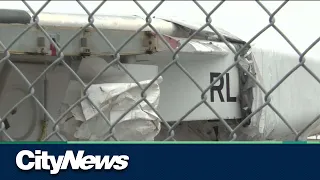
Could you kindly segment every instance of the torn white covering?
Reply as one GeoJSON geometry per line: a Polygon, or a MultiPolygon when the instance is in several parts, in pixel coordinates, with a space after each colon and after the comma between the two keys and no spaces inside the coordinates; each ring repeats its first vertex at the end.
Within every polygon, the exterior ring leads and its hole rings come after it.
{"type": "MultiPolygon", "coordinates": [[[[266,109],[264,108],[258,112],[253,116],[251,118],[251,122],[249,126],[244,128],[244,127],[239,128],[239,129],[236,134],[237,135],[237,139],[235,140],[264,140],[267,136],[270,132],[271,133],[274,128],[276,124],[276,119],[271,117],[267,118],[266,117],[266,109]]],[[[260,88],[257,86],[253,88],[253,98],[254,96],[252,107],[252,112],[256,111],[257,109],[263,105],[264,101],[264,97],[263,93],[260,88]]],[[[230,133],[220,122],[219,125],[219,140],[230,140],[230,133]]],[[[260,72],[255,61],[254,60],[254,65],[256,74],[256,78],[258,82],[259,82],[264,86],[263,80],[260,72]]],[[[236,128],[239,122],[232,122],[229,124],[232,129],[236,128]]]]}
{"type": "MultiPolygon", "coordinates": [[[[132,106],[141,99],[141,90],[136,83],[102,83],[93,85],[88,89],[87,93],[94,104],[103,112],[106,117],[110,119],[111,124],[116,122],[116,120],[132,106]]],[[[76,106],[62,122],[63,130],[69,141],[70,140],[81,140],[100,141],[105,139],[109,135],[108,131],[110,128],[109,124],[101,117],[98,112],[88,100],[83,100],[81,104],[76,106]],[[69,119],[71,115],[74,118],[69,119]]],[[[158,117],[148,105],[143,100],[141,103],[126,114],[114,127],[114,135],[118,140],[127,141],[152,141],[159,132],[160,130],[160,122],[158,117]]],[[[82,97],[81,86],[77,81],[71,81],[68,87],[62,109],[63,112],[79,99],[82,97]]],[[[159,101],[160,91],[159,84],[162,80],[161,76],[158,80],[154,82],[146,92],[146,98],[154,108],[157,108],[159,101]]],[[[151,79],[142,81],[139,82],[143,88],[150,83],[151,79]]],[[[84,61],[79,69],[83,69],[83,64],[88,64],[89,61],[84,61]]],[[[116,68],[110,67],[114,70],[116,68]]],[[[84,74],[80,72],[79,74],[84,74]]]]}
{"type": "MultiPolygon", "coordinates": [[[[258,112],[253,116],[251,118],[251,122],[249,126],[247,127],[240,127],[236,134],[237,135],[237,139],[235,140],[262,140],[266,138],[273,130],[276,124],[276,119],[273,117],[265,117],[267,116],[266,112],[266,108],[264,108],[258,112]]],[[[256,85],[253,89],[253,96],[254,98],[252,104],[252,112],[256,111],[256,110],[264,104],[264,94],[262,90],[257,86],[256,85]]],[[[221,141],[225,141],[230,140],[230,133],[226,127],[221,123],[218,123],[219,131],[218,139],[221,141]]],[[[256,79],[263,87],[265,86],[261,72],[257,64],[255,57],[253,57],[253,62],[252,62],[256,75],[256,79]]],[[[237,122],[228,122],[231,128],[235,129],[240,122],[236,121],[237,122]]]]}
{"type": "MultiPolygon", "coordinates": [[[[297,132],[301,132],[313,119],[319,115],[320,109],[319,103],[320,101],[320,85],[302,66],[293,73],[274,91],[270,94],[271,103],[286,120],[297,132]]],[[[253,46],[252,51],[254,56],[255,70],[257,79],[264,88],[269,91],[290,71],[299,63],[299,55],[292,53],[285,53],[278,50],[270,50],[253,46]]],[[[237,140],[276,140],[280,141],[287,140],[293,140],[296,136],[283,121],[270,107],[266,106],[262,110],[252,117],[250,126],[246,128],[240,128],[237,134],[237,140]]],[[[254,98],[252,112],[263,105],[265,95],[257,85],[254,89],[254,98]]],[[[314,58],[306,57],[307,60],[305,65],[309,68],[320,78],[320,61],[314,58]]],[[[308,136],[319,133],[320,131],[320,120],[318,120],[300,138],[306,140],[308,136]]],[[[229,137],[229,132],[221,125],[219,137],[220,140],[227,140],[229,137]]],[[[236,123],[231,125],[233,128],[236,127],[236,123]]]]}
{"type": "MultiPolygon", "coordinates": [[[[240,128],[238,134],[237,132],[238,138],[238,140],[248,140],[246,139],[255,140],[262,140],[266,138],[273,130],[276,124],[276,118],[271,116],[275,115],[273,114],[266,114],[266,108],[261,109],[263,110],[258,111],[255,115],[251,117],[251,122],[249,126],[244,128],[240,128]],[[266,116],[269,115],[269,117],[266,116]]],[[[264,105],[264,94],[263,92],[257,84],[253,89],[253,98],[254,96],[252,107],[252,112],[256,111],[259,108],[264,105]]],[[[263,86],[261,87],[265,87],[265,84],[260,70],[255,57],[253,53],[253,64],[256,75],[255,74],[256,80],[263,86]]]]}

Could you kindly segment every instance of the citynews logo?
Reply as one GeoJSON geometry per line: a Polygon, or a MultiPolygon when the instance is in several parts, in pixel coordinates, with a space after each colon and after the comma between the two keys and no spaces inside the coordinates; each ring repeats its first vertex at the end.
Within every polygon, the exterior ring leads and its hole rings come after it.
{"type": "Polygon", "coordinates": [[[46,170],[50,171],[50,174],[58,174],[60,170],[66,170],[70,163],[72,170],[89,170],[93,168],[97,170],[101,170],[103,169],[108,170],[112,169],[119,170],[123,170],[127,168],[129,160],[129,156],[125,155],[103,156],[98,155],[92,156],[94,155],[88,155],[84,156],[85,151],[81,150],[77,152],[76,157],[73,151],[67,150],[64,155],[59,155],[56,159],[56,156],[52,155],[48,155],[48,151],[36,150],[34,152],[27,150],[21,150],[16,156],[16,164],[19,169],[26,171],[34,169],[37,170],[46,170]],[[26,162],[23,161],[24,158],[28,158],[28,161],[26,162]]]}

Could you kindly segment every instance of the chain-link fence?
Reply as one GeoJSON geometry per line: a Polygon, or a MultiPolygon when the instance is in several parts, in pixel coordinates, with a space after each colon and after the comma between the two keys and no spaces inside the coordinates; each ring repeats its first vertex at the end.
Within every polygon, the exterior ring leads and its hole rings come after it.
{"type": "Polygon", "coordinates": [[[84,101],[89,101],[99,114],[109,126],[103,140],[118,140],[114,133],[115,126],[135,107],[142,103],[146,103],[155,113],[161,122],[168,135],[162,140],[175,140],[175,130],[180,123],[191,113],[201,105],[205,105],[218,117],[219,121],[229,132],[230,140],[236,140],[238,129],[250,121],[250,118],[263,109],[267,107],[271,108],[276,114],[295,135],[295,140],[299,140],[300,136],[310,128],[319,118],[320,114],[311,121],[303,130],[298,132],[278,110],[273,105],[270,95],[291,75],[298,69],[303,69],[309,73],[316,81],[320,82],[319,77],[304,64],[307,60],[305,56],[318,42],[320,38],[316,39],[305,51],[300,52],[284,33],[279,29],[275,23],[275,15],[286,5],[288,1],[283,2],[274,12],[270,12],[260,1],[255,1],[269,16],[269,23],[249,40],[236,49],[226,37],[220,33],[212,23],[212,18],[217,10],[226,2],[222,1],[209,12],[205,11],[203,7],[197,1],[193,1],[195,5],[201,10],[206,17],[203,21],[203,26],[194,33],[176,49],[173,49],[171,45],[166,41],[164,36],[153,26],[151,17],[154,13],[165,1],[160,2],[148,13],[138,1],[133,1],[141,10],[145,15],[145,23],[117,49],[109,40],[110,37],[106,36],[95,26],[94,19],[95,14],[105,3],[105,1],[101,2],[99,6],[91,12],[80,1],[76,1],[88,15],[88,23],[84,26],[64,44],[57,44],[45,29],[38,23],[42,20],[37,17],[50,2],[49,0],[36,12],[26,1],[22,1],[29,10],[33,14],[32,21],[25,30],[16,37],[12,37],[12,43],[8,44],[3,44],[0,39],[1,46],[4,50],[4,57],[1,58],[0,62],[4,67],[9,68],[18,73],[24,82],[28,84],[28,94],[12,107],[0,119],[1,128],[0,131],[3,136],[12,141],[18,140],[8,133],[6,127],[6,120],[10,115],[16,112],[21,104],[29,99],[33,100],[45,114],[48,120],[54,124],[51,132],[43,136],[39,140],[46,141],[53,136],[56,136],[63,141],[69,140],[61,133],[60,123],[70,112],[74,108],[84,101]],[[275,29],[282,37],[295,51],[299,56],[296,65],[269,90],[266,90],[251,72],[247,69],[240,65],[240,61],[249,60],[246,54],[252,42],[269,28],[275,29]],[[264,94],[264,102],[260,107],[246,115],[244,119],[233,128],[228,123],[207,101],[206,93],[232,68],[239,68],[240,72],[246,74],[264,94]],[[234,62],[217,77],[208,87],[202,88],[198,83],[182,65],[179,61],[179,53],[199,32],[208,27],[217,35],[217,40],[224,43],[234,54],[234,62]],[[201,93],[198,103],[188,111],[179,119],[173,123],[169,123],[164,119],[147,99],[146,92],[171,66],[177,66],[197,87],[201,93]],[[171,62],[161,69],[156,77],[143,87],[127,69],[120,60],[120,51],[139,33],[147,27],[151,28],[152,30],[167,47],[171,53],[171,62]],[[100,77],[102,73],[106,71],[115,64],[128,74],[141,90],[141,98],[115,121],[111,122],[107,116],[93,101],[89,96],[87,92],[90,87],[94,84],[96,79],[100,77]],[[73,40],[89,27],[93,28],[105,42],[105,46],[112,48],[113,52],[113,60],[88,83],[85,83],[70,66],[65,59],[64,51],[73,40]],[[53,68],[58,64],[63,65],[82,86],[83,96],[72,105],[65,110],[58,118],[53,118],[46,108],[46,104],[39,101],[35,94],[35,85],[42,78],[53,68]],[[46,67],[46,68],[34,81],[30,82],[11,59],[10,48],[29,31],[35,28],[39,29],[44,35],[54,46],[57,51],[55,60],[46,67]]]}

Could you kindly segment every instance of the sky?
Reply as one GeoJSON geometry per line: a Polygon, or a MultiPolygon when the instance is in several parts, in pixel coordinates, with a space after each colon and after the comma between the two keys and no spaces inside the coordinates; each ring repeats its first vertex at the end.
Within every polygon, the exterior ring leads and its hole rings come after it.
{"type": "MultiPolygon", "coordinates": [[[[277,26],[293,43],[302,52],[314,41],[320,36],[320,1],[289,1],[275,16],[277,26]]],[[[254,1],[227,1],[211,16],[213,20],[212,25],[220,27],[234,34],[242,39],[247,41],[268,24],[269,17],[263,9],[254,1]]],[[[205,23],[205,16],[197,6],[191,1],[165,1],[161,6],[153,15],[157,17],[173,17],[199,23],[205,23]]],[[[133,1],[107,1],[96,14],[104,15],[136,15],[145,16],[139,8],[133,1]]],[[[275,30],[271,28],[252,43],[258,46],[271,49],[280,49],[283,51],[295,53],[292,49],[275,30]]],[[[44,11],[47,12],[85,14],[84,10],[78,5],[76,1],[51,1],[44,11]]],[[[27,10],[27,8],[21,1],[0,1],[0,7],[10,9],[20,9],[27,10]]],[[[220,1],[198,1],[207,12],[213,9],[220,1]]],[[[272,12],[284,1],[262,1],[269,11],[272,12]]],[[[139,1],[139,2],[149,13],[159,1],[139,1]]],[[[91,12],[101,2],[97,1],[82,1],[91,12]]],[[[309,51],[308,55],[315,56],[320,55],[320,42],[313,49],[309,51]]],[[[44,1],[26,1],[36,10],[41,7],[44,1]]]]}

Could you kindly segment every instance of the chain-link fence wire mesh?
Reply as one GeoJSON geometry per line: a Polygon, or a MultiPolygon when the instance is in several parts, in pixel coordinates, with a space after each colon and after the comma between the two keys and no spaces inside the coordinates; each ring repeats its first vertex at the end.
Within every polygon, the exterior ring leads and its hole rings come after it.
{"type": "Polygon", "coordinates": [[[142,102],[146,102],[157,115],[168,131],[167,136],[164,140],[175,140],[175,128],[191,113],[202,104],[205,104],[226,128],[230,133],[230,141],[237,139],[237,130],[250,120],[249,119],[262,109],[269,106],[295,135],[295,140],[299,140],[302,134],[308,130],[319,118],[320,114],[316,117],[301,131],[297,132],[284,117],[272,104],[272,100],[270,96],[290,75],[301,67],[320,83],[320,79],[305,64],[306,60],[305,55],[319,42],[320,37],[315,40],[309,47],[302,52],[300,52],[284,33],[279,29],[275,23],[275,17],[280,10],[289,2],[287,1],[283,2],[274,12],[270,12],[260,1],[255,1],[269,16],[269,23],[257,33],[237,51],[231,44],[211,23],[216,11],[226,2],[222,1],[209,12],[205,11],[203,7],[197,1],[193,1],[195,5],[205,14],[204,25],[195,32],[177,49],[173,49],[164,38],[152,24],[152,16],[157,9],[165,2],[161,1],[148,13],[138,1],[133,1],[145,15],[146,23],[142,26],[118,48],[115,48],[109,40],[94,24],[94,16],[99,9],[107,2],[103,0],[91,13],[81,1],[76,1],[82,8],[88,16],[88,23],[84,26],[64,44],[58,45],[49,35],[44,28],[40,25],[38,16],[51,1],[47,1],[37,12],[25,1],[22,1],[29,10],[33,14],[32,21],[25,30],[12,40],[10,44],[3,44],[0,38],[0,44],[4,51],[4,57],[1,58],[0,63],[11,67],[14,71],[18,73],[28,86],[28,94],[17,103],[6,113],[0,119],[1,128],[0,132],[10,140],[15,141],[5,128],[5,119],[13,112],[26,100],[31,99],[37,104],[47,117],[53,124],[53,131],[40,140],[46,141],[53,136],[57,136],[63,141],[68,141],[61,133],[59,122],[77,105],[86,99],[94,106],[101,116],[110,126],[104,140],[118,140],[114,135],[114,127],[127,113],[142,102]],[[243,55],[245,51],[255,39],[265,32],[268,28],[274,28],[299,56],[296,66],[289,71],[268,91],[264,88],[248,70],[238,65],[240,61],[245,58],[243,55]],[[244,72],[248,75],[264,93],[264,103],[249,115],[233,129],[228,124],[216,110],[210,106],[207,100],[206,94],[227,72],[236,67],[240,68],[244,72]],[[207,87],[203,89],[184,67],[179,62],[179,53],[190,40],[198,33],[208,26],[219,38],[234,54],[234,63],[232,64],[207,87]],[[155,81],[172,66],[177,66],[197,87],[201,93],[198,103],[173,124],[168,124],[146,98],[145,93],[155,81]],[[120,51],[140,32],[146,27],[150,27],[153,31],[161,40],[165,44],[172,54],[171,62],[165,66],[151,82],[144,88],[139,83],[120,61],[120,51]],[[97,105],[90,99],[86,93],[88,89],[95,81],[98,78],[113,65],[116,64],[129,75],[142,91],[140,100],[138,101],[115,121],[112,123],[97,105]],[[65,60],[63,51],[70,43],[73,40],[88,27],[92,27],[101,37],[105,42],[105,46],[110,46],[113,50],[113,60],[88,83],[85,83],[69,65],[65,60]],[[83,97],[77,101],[57,118],[53,118],[46,108],[38,99],[35,95],[35,84],[51,69],[58,64],[61,64],[68,69],[73,76],[83,87],[83,97]],[[49,65],[45,69],[33,82],[29,81],[22,72],[10,59],[10,48],[32,28],[36,28],[42,31],[45,37],[54,45],[57,50],[56,59],[49,65]]]}

